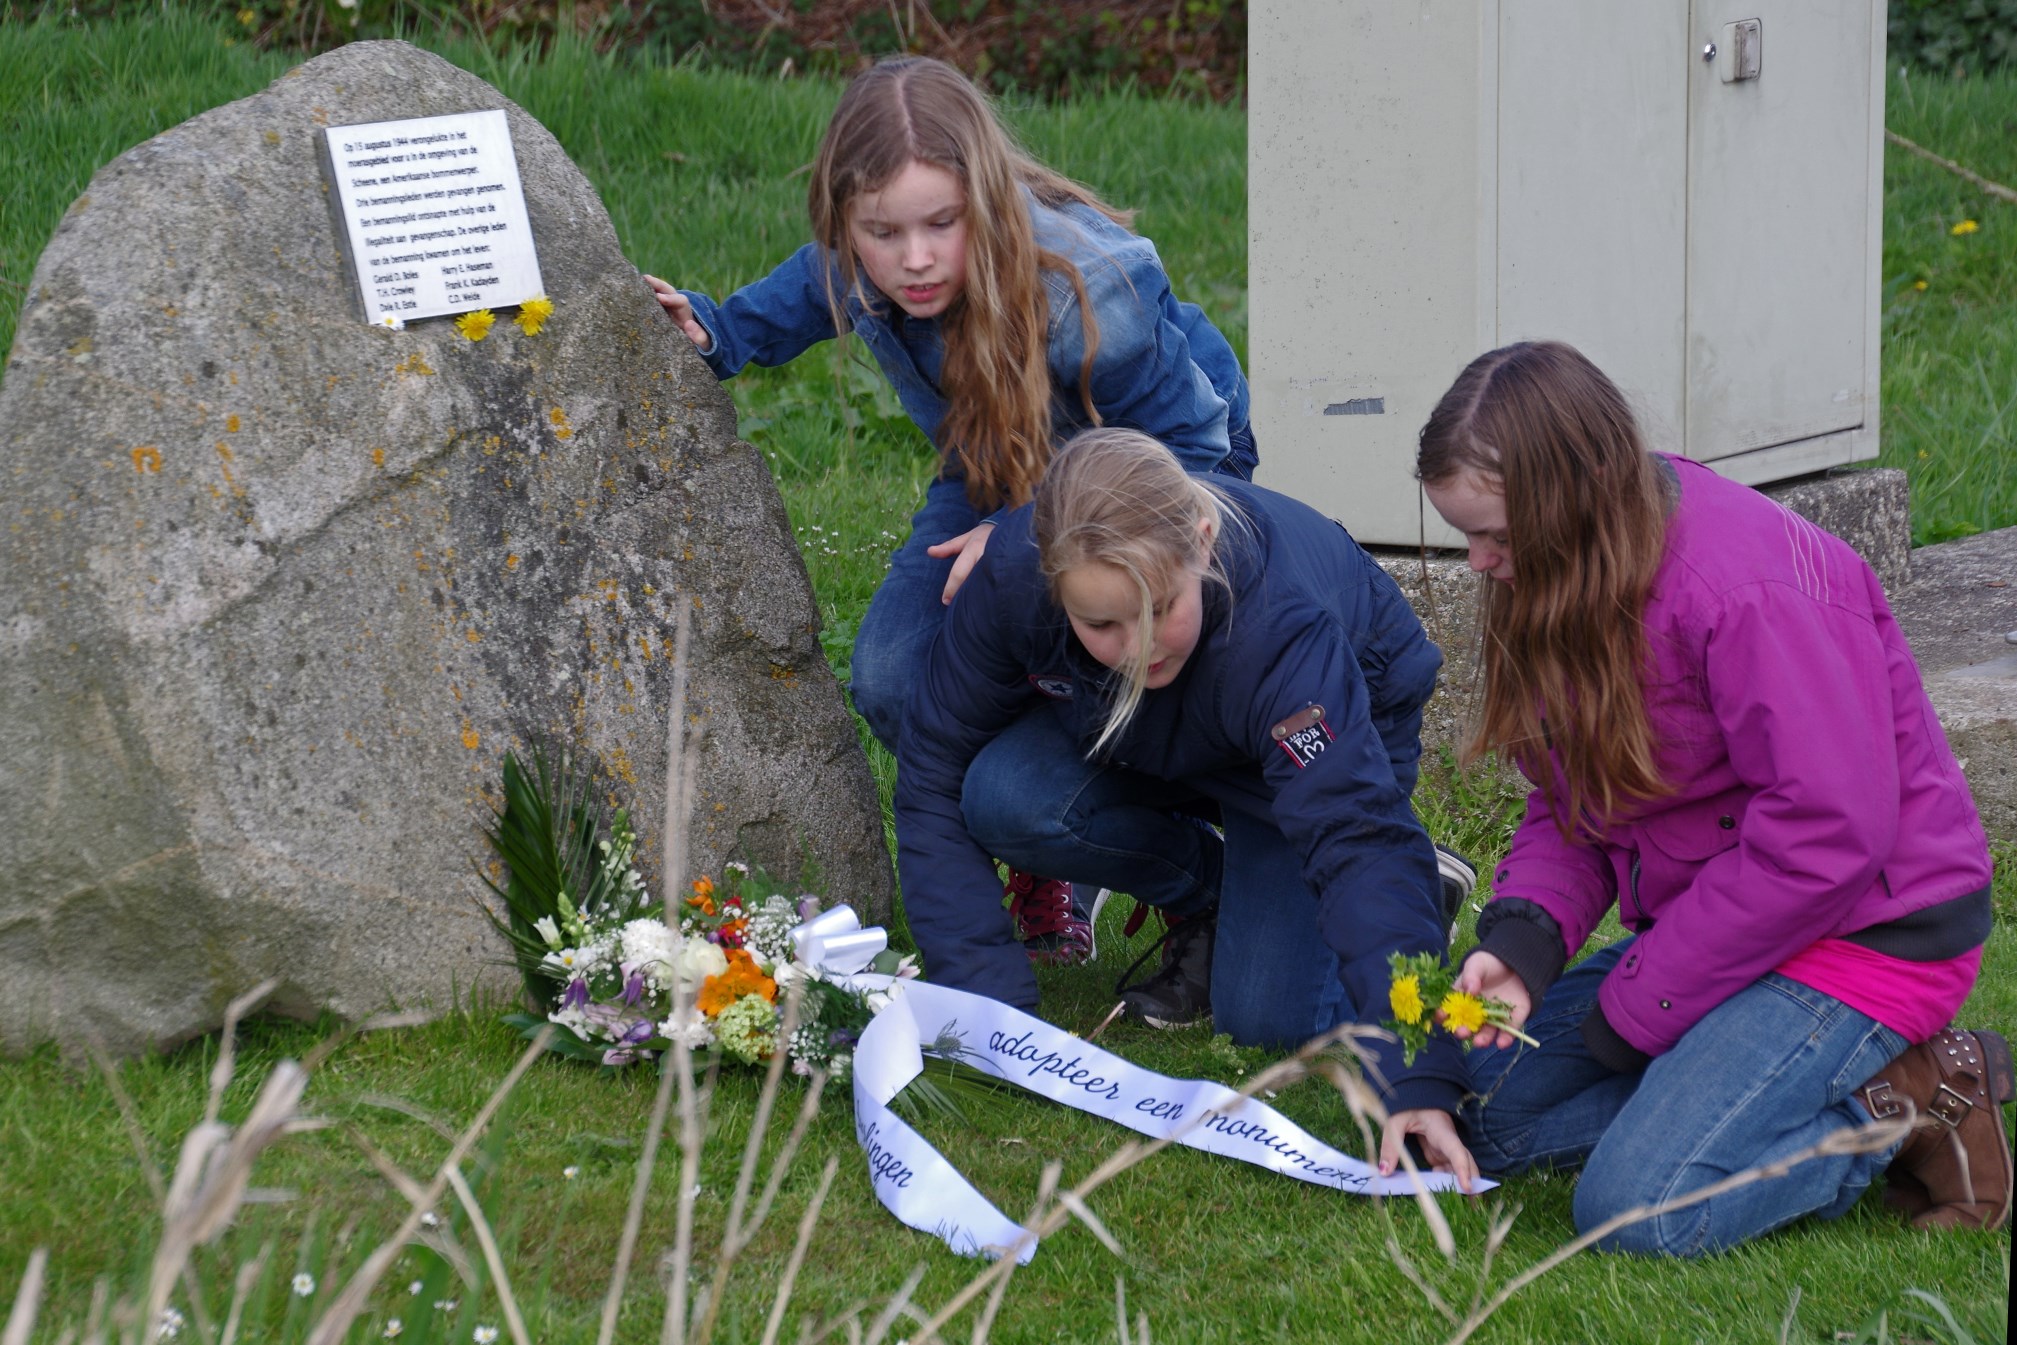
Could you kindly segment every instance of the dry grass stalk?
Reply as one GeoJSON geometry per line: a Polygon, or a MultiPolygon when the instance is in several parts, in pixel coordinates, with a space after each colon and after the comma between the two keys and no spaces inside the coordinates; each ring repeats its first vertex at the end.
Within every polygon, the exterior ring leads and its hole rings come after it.
{"type": "Polygon", "coordinates": [[[274,1241],[268,1239],[253,1260],[240,1266],[235,1276],[233,1296],[227,1314],[219,1345],[234,1345],[246,1302],[252,1288],[258,1280],[274,1248],[274,1241]]]}
{"type": "Polygon", "coordinates": [[[830,1156],[825,1165],[820,1182],[800,1220],[793,1248],[784,1271],[779,1281],[761,1345],[776,1345],[796,1279],[806,1257],[824,1202],[837,1171],[838,1159],[830,1156]]]}
{"type": "MultiPolygon", "coordinates": [[[[698,753],[686,751],[686,703],[689,680],[690,614],[674,626],[673,679],[667,718],[667,784],[663,825],[662,890],[666,924],[676,933],[679,923],[680,892],[689,846],[687,833],[698,753]]],[[[691,1054],[682,1041],[675,1040],[669,1063],[661,1061],[661,1074],[608,1291],[604,1299],[597,1345],[611,1345],[621,1302],[642,1221],[642,1212],[677,1077],[690,1085],[691,1054]]],[[[683,994],[674,1005],[674,1018],[682,1017],[692,1006],[683,994]]]]}
{"type": "Polygon", "coordinates": [[[307,1345],[335,1345],[362,1313],[369,1296],[420,1224],[422,1215],[438,1202],[449,1186],[448,1172],[459,1168],[463,1160],[527,1070],[546,1051],[553,1029],[549,1024],[542,1028],[454,1145],[419,1202],[410,1202],[409,1212],[393,1235],[376,1247],[327,1308],[308,1337],[307,1345]]]}
{"type": "MultiPolygon", "coordinates": [[[[696,1305],[697,1320],[692,1331],[693,1345],[705,1345],[712,1338],[735,1261],[754,1237],[767,1214],[771,1200],[794,1156],[807,1116],[801,1109],[801,1122],[772,1166],[771,1180],[754,1215],[749,1214],[749,1199],[763,1144],[768,1133],[788,1052],[786,1048],[798,1026],[803,1004],[803,986],[794,986],[787,996],[778,1034],[779,1047],[772,1053],[746,1140],[733,1196],[705,1303],[696,1305]]],[[[702,1138],[696,1133],[689,1149],[684,1130],[681,1144],[696,1175],[702,1138]]],[[[809,1091],[814,1105],[824,1083],[823,1072],[809,1091]]],[[[670,1341],[673,1327],[669,1301],[665,1336],[670,1341]]],[[[682,1194],[693,1192],[693,1182],[683,1177],[682,1194]]],[[[684,1223],[690,1229],[690,1216],[684,1223]]]]}
{"type": "MultiPolygon", "coordinates": [[[[1820,1157],[1881,1151],[1902,1139],[1911,1127],[1910,1119],[1900,1119],[1844,1130],[1779,1161],[1744,1170],[1675,1199],[1624,1211],[1564,1244],[1514,1278],[1488,1300],[1468,1314],[1446,1345],[1462,1345],[1500,1308],[1517,1293],[1576,1254],[1621,1229],[1676,1210],[1684,1209],[1742,1187],[1784,1176],[1800,1164],[1820,1157]]],[[[1488,1249],[1496,1251],[1496,1243],[1488,1241],[1488,1249]]]]}
{"type": "MultiPolygon", "coordinates": [[[[920,1262],[911,1272],[884,1308],[872,1322],[865,1338],[865,1345],[879,1345],[886,1337],[899,1316],[907,1316],[916,1321],[925,1321],[922,1314],[917,1312],[912,1306],[914,1292],[927,1271],[927,1263],[920,1262]]],[[[919,1339],[919,1345],[935,1338],[928,1328],[919,1339]]]]}
{"type": "Polygon", "coordinates": [[[509,1330],[516,1345],[531,1345],[521,1312],[516,1302],[500,1252],[488,1220],[470,1187],[458,1168],[452,1167],[448,1170],[449,1183],[469,1218],[480,1248],[483,1254],[509,1330]]]}
{"type": "Polygon", "coordinates": [[[662,1345],[682,1345],[688,1320],[687,1296],[692,1284],[692,1246],[694,1217],[699,1191],[699,1157],[705,1142],[704,1123],[713,1095],[720,1059],[717,1053],[710,1062],[704,1087],[696,1087],[691,1076],[691,1056],[682,1045],[675,1054],[679,1090],[681,1162],[675,1218],[675,1238],[670,1260],[670,1277],[661,1332],[662,1345]]]}
{"type": "Polygon", "coordinates": [[[4,1331],[0,1331],[0,1345],[26,1345],[40,1305],[48,1256],[47,1249],[38,1247],[32,1251],[7,1319],[4,1331]]]}
{"type": "MultiPolygon", "coordinates": [[[[970,1337],[971,1345],[985,1345],[1003,1303],[1017,1266],[1013,1256],[1003,1257],[1011,1263],[995,1281],[970,1337]]],[[[1061,1181],[1062,1164],[1054,1161],[1045,1164],[1041,1172],[1037,1197],[1022,1225],[1029,1236],[1035,1236],[1035,1230],[1044,1212],[1050,1205],[1061,1181]]]]}

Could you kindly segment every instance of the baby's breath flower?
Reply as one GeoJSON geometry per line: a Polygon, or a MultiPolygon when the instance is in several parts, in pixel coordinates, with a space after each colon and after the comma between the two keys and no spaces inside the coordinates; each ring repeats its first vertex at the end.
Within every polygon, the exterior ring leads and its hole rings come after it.
{"type": "Polygon", "coordinates": [[[480,309],[470,312],[464,313],[455,320],[455,326],[459,333],[472,342],[480,342],[488,335],[496,320],[493,312],[488,309],[480,309]]]}
{"type": "Polygon", "coordinates": [[[305,1272],[295,1274],[291,1282],[292,1291],[298,1296],[306,1297],[314,1293],[316,1286],[313,1276],[305,1272]]]}

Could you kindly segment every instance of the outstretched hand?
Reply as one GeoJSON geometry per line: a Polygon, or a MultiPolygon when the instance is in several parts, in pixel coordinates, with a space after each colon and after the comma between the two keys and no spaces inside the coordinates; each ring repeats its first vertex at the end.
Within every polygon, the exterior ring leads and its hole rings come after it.
{"type": "Polygon", "coordinates": [[[941,597],[942,604],[949,604],[983,554],[995,525],[985,522],[968,531],[927,548],[927,554],[935,558],[956,557],[941,597]]]}
{"type": "Polygon", "coordinates": [[[1382,1176],[1389,1176],[1399,1167],[1406,1138],[1410,1135],[1418,1136],[1432,1171],[1454,1175],[1461,1191],[1470,1195],[1480,1174],[1476,1161],[1458,1136],[1453,1117],[1447,1112],[1435,1109],[1415,1109],[1396,1112],[1389,1117],[1383,1132],[1377,1169],[1382,1176]]]}
{"type": "MultiPolygon", "coordinates": [[[[1455,989],[1485,999],[1498,999],[1510,1007],[1510,1027],[1522,1028],[1532,1011],[1531,995],[1522,979],[1494,954],[1475,950],[1466,959],[1454,984],[1455,989]]],[[[1458,1038],[1469,1036],[1474,1047],[1503,1048],[1512,1046],[1517,1039],[1513,1034],[1491,1024],[1486,1024],[1473,1033],[1461,1028],[1448,1029],[1458,1038]]]]}
{"type": "Polygon", "coordinates": [[[691,303],[676,287],[661,279],[647,274],[644,278],[652,288],[658,301],[695,346],[704,352],[711,344],[711,337],[695,316],[691,303]]]}

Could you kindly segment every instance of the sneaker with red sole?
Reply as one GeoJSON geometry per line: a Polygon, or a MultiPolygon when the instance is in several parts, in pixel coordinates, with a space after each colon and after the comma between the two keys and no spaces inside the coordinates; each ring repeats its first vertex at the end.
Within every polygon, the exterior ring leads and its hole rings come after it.
{"type": "Polygon", "coordinates": [[[1005,890],[1016,929],[1031,962],[1049,965],[1078,965],[1096,957],[1095,920],[1110,893],[1104,888],[1095,889],[1010,868],[1005,890]]]}

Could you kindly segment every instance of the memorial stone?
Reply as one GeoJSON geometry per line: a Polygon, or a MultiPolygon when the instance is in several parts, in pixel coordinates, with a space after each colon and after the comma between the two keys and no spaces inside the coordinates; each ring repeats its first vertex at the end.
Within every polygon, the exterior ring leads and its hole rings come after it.
{"type": "Polygon", "coordinates": [[[690,622],[691,698],[700,757],[691,860],[702,871],[739,856],[887,919],[892,885],[875,789],[852,722],[820,651],[814,598],[776,488],[753,447],[736,439],[732,404],[625,258],[595,192],[548,132],[479,79],[404,43],[368,41],[304,63],[259,94],[166,131],[103,168],[67,214],[34,274],[0,392],[0,471],[7,517],[0,554],[0,1049],[97,1037],[118,1051],[169,1045],[215,1026],[230,998],[273,976],[282,1008],[359,1016],[395,1005],[444,1009],[482,985],[509,992],[500,944],[475,905],[503,753],[539,742],[573,743],[598,771],[600,794],[633,808],[648,876],[657,891],[674,621],[690,622]],[[519,326],[507,308],[479,342],[444,317],[391,331],[362,313],[319,145],[327,127],[499,109],[507,117],[551,316],[519,326]]]}

